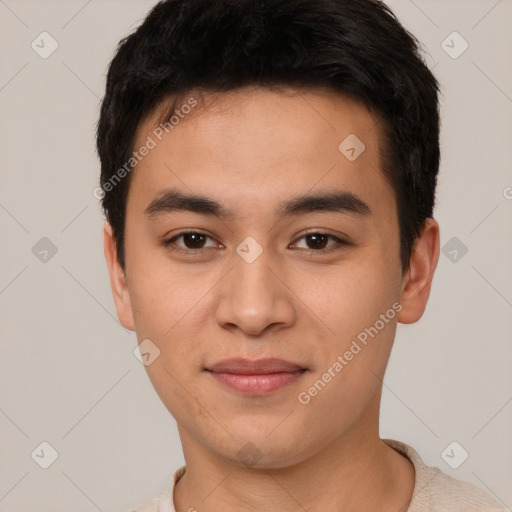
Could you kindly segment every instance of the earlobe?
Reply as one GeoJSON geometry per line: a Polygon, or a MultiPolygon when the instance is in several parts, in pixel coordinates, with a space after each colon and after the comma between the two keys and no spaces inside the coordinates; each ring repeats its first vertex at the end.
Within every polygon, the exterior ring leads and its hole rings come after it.
{"type": "Polygon", "coordinates": [[[421,236],[417,239],[410,261],[410,266],[403,279],[400,301],[402,308],[397,318],[400,323],[408,324],[416,322],[420,319],[424,312],[430,293],[433,276],[438,262],[439,254],[439,224],[433,219],[427,219],[423,228],[421,236]]]}
{"type": "Polygon", "coordinates": [[[135,326],[134,322],[130,296],[126,280],[125,272],[119,262],[117,252],[117,247],[112,228],[108,221],[104,222],[104,252],[109,272],[111,287],[118,317],[122,325],[129,330],[135,331],[135,326]]]}

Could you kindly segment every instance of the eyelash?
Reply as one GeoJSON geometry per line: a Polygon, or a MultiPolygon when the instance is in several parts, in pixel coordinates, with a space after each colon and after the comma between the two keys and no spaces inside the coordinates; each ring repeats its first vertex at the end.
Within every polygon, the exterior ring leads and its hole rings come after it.
{"type": "MultiPolygon", "coordinates": [[[[351,246],[356,245],[333,235],[319,231],[313,231],[305,234],[298,238],[297,242],[308,236],[317,235],[326,236],[336,242],[336,245],[322,249],[300,249],[314,255],[322,255],[345,246],[351,246]]],[[[203,232],[194,230],[181,232],[166,240],[164,240],[163,245],[173,252],[200,254],[212,248],[211,247],[205,248],[191,249],[178,247],[173,245],[174,242],[181,237],[188,234],[195,234],[204,236],[213,240],[213,238],[203,232]]]]}

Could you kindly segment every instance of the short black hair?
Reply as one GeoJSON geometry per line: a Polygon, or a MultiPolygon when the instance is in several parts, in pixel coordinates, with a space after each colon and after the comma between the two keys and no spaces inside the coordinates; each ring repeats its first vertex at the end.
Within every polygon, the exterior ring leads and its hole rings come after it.
{"type": "Polygon", "coordinates": [[[439,142],[439,84],[424,62],[420,42],[403,27],[388,7],[378,0],[165,0],[156,4],[136,30],[120,41],[115,55],[110,64],[97,129],[97,148],[101,163],[102,209],[113,229],[120,265],[125,268],[124,235],[126,204],[131,174],[129,166],[125,178],[112,181],[119,169],[124,168],[132,155],[135,135],[140,122],[168,98],[179,97],[190,91],[227,92],[248,86],[310,88],[325,89],[347,95],[360,101],[377,114],[383,125],[381,156],[383,171],[395,191],[400,229],[400,255],[403,272],[408,269],[413,248],[427,218],[432,218],[440,157],[439,142]]]}

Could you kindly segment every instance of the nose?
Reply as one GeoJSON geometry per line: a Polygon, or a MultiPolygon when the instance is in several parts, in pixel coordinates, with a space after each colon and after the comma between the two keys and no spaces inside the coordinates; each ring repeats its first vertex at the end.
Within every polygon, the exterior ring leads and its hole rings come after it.
{"type": "Polygon", "coordinates": [[[264,250],[254,261],[244,259],[236,253],[233,257],[233,268],[221,282],[219,289],[219,299],[216,314],[218,324],[225,329],[234,330],[238,329],[245,334],[255,336],[261,335],[266,331],[292,326],[296,320],[296,309],[293,303],[293,294],[287,281],[286,273],[271,256],[268,250],[264,250]]]}

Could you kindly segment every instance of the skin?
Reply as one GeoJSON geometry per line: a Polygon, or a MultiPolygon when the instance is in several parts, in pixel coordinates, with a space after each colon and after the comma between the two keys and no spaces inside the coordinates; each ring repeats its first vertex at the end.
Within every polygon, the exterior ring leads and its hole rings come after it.
{"type": "MultiPolygon", "coordinates": [[[[192,95],[200,101],[194,112],[181,121],[137,166],[131,177],[126,216],[126,274],[119,265],[111,227],[105,222],[104,245],[118,317],[125,328],[136,331],[139,342],[149,337],[162,353],[146,369],[159,396],[177,422],[188,470],[175,487],[174,502],[178,512],[194,508],[199,511],[299,510],[406,511],[414,486],[413,464],[379,439],[379,410],[383,379],[398,323],[416,323],[424,312],[439,254],[439,228],[436,220],[428,219],[412,254],[410,268],[403,274],[400,262],[398,219],[394,193],[381,170],[378,135],[382,132],[377,117],[356,100],[324,91],[274,91],[258,88],[245,88],[231,93],[192,95]],[[275,357],[296,363],[308,369],[297,381],[266,396],[246,397],[224,388],[203,368],[232,356],[253,359],[275,357]],[[350,191],[369,206],[370,214],[361,215],[345,211],[315,211],[279,218],[275,213],[282,201],[307,193],[326,193],[336,190],[350,191]],[[206,196],[233,210],[234,218],[224,219],[189,211],[174,211],[151,216],[143,212],[167,188],[206,196]],[[318,380],[365,328],[372,326],[396,302],[403,308],[307,405],[296,398],[318,380]],[[337,148],[349,134],[356,134],[367,148],[355,161],[349,161],[337,148]],[[259,257],[249,264],[237,254],[236,247],[249,235],[263,248],[259,257]],[[208,236],[201,245],[182,237],[166,248],[164,240],[193,228],[208,236]],[[334,239],[324,239],[323,252],[305,235],[310,231],[349,240],[353,245],[338,245],[334,239]],[[236,455],[247,442],[261,458],[250,466],[236,455]]],[[[139,148],[158,123],[156,111],[140,123],[134,147],[139,148]]]]}

